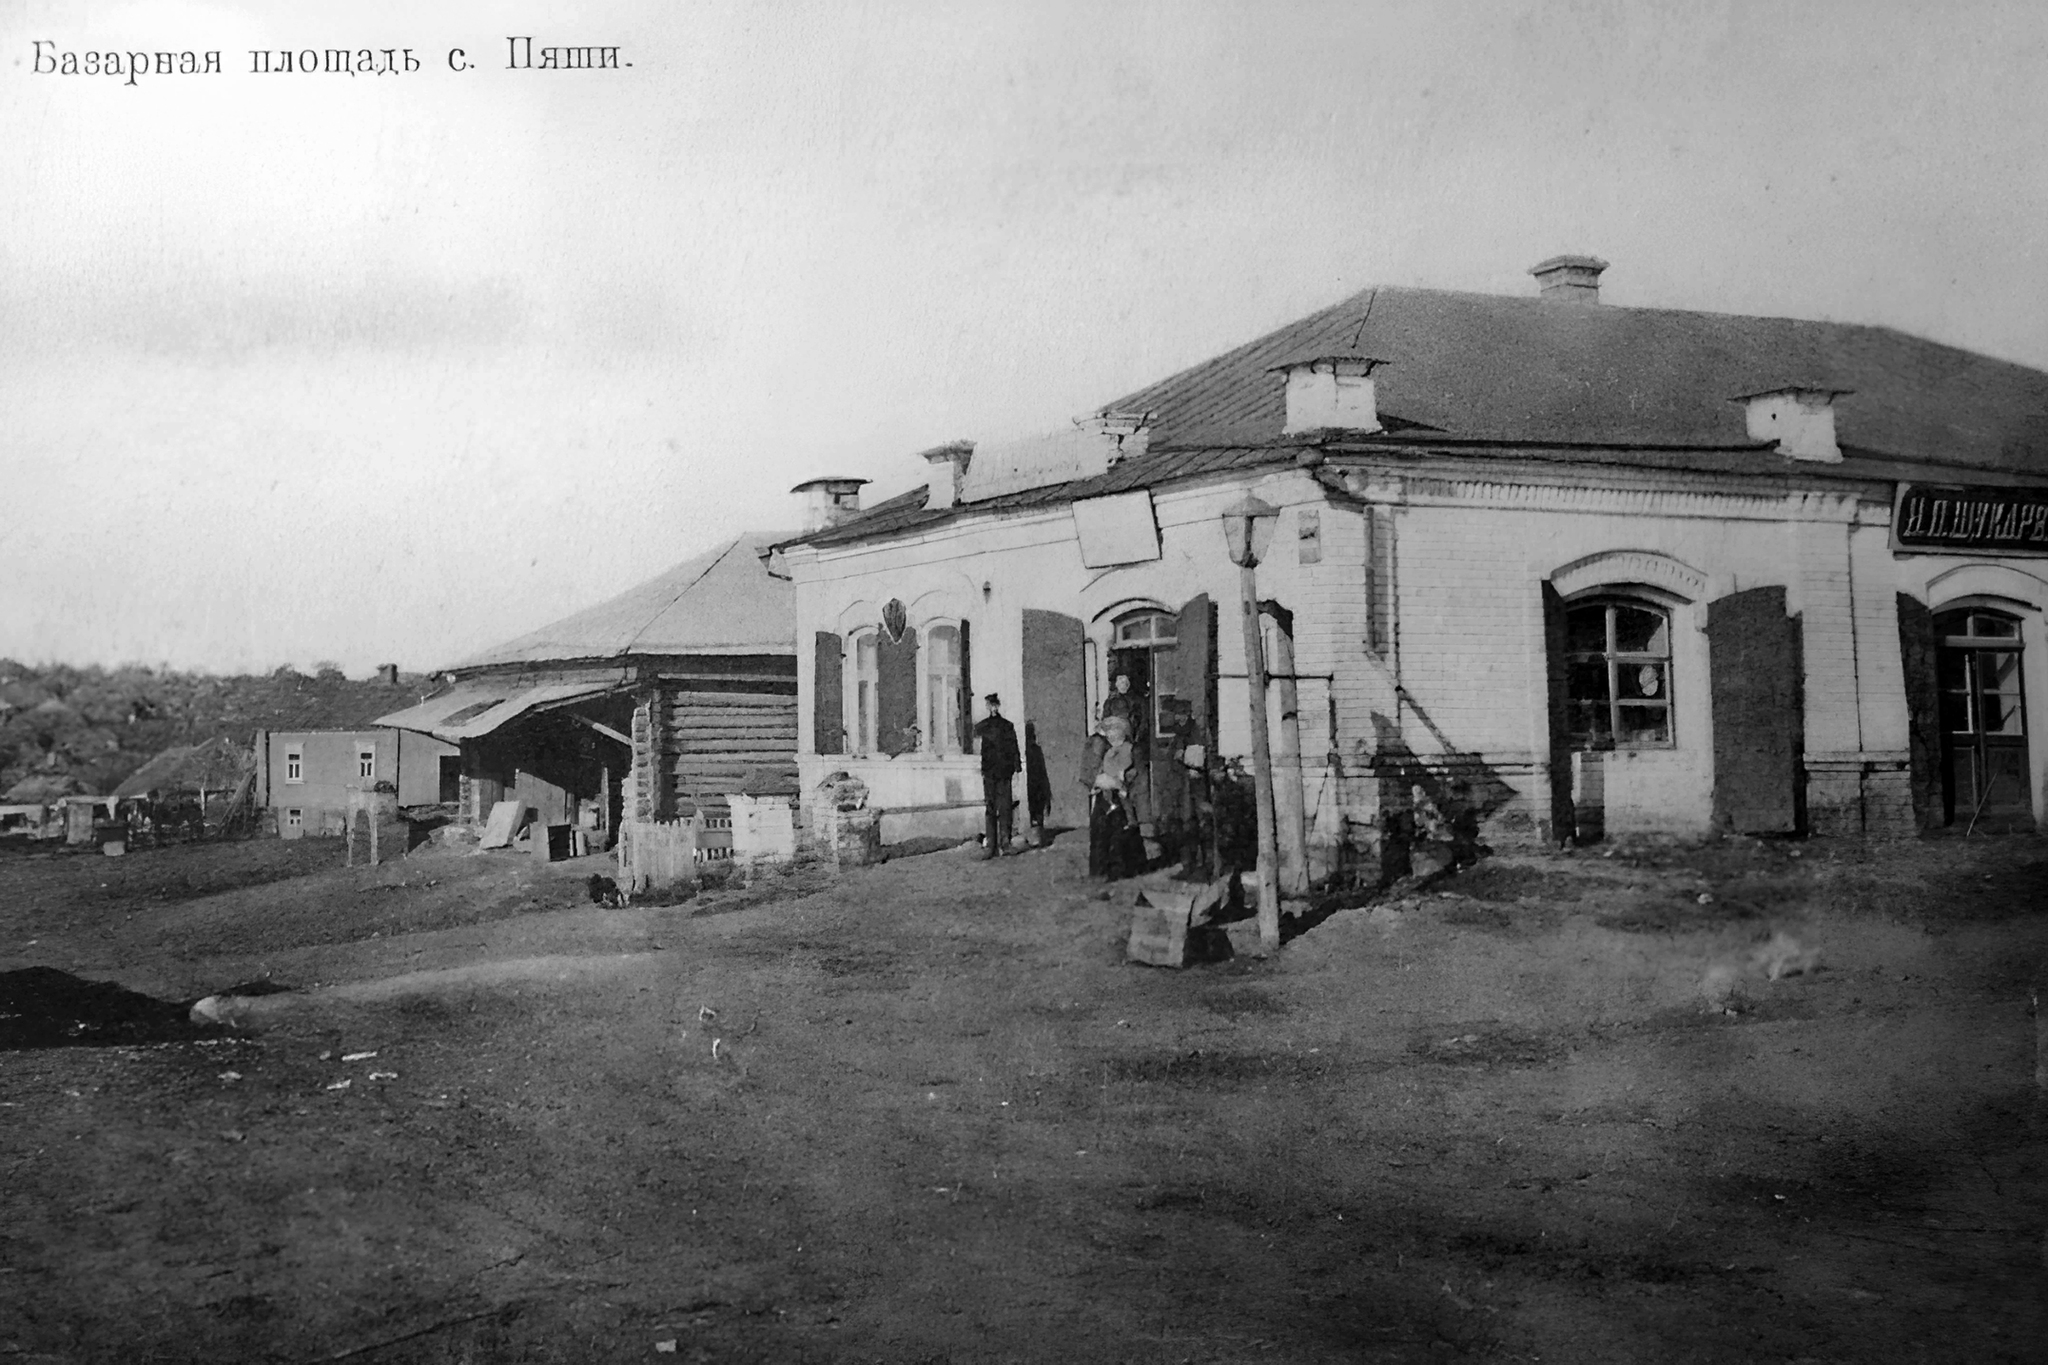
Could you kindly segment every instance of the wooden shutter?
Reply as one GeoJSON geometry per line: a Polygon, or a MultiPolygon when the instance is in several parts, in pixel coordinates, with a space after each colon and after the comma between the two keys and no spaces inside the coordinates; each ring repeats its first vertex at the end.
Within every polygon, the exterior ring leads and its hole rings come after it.
{"type": "Polygon", "coordinates": [[[1942,779],[1942,735],[1939,721],[1937,666],[1938,638],[1932,611],[1915,597],[1899,592],[1896,603],[1906,703],[1908,708],[1911,799],[1916,820],[1923,828],[1938,828],[1947,820],[1942,779]]]}
{"type": "Polygon", "coordinates": [[[1176,648],[1167,656],[1171,661],[1170,691],[1189,705],[1194,728],[1188,742],[1203,744],[1212,753],[1216,741],[1215,730],[1217,671],[1217,615],[1213,601],[1205,593],[1188,601],[1179,613],[1176,648]]]}
{"type": "Polygon", "coordinates": [[[1799,767],[1803,743],[1803,670],[1800,623],[1786,614],[1786,589],[1778,585],[1737,593],[1710,603],[1708,614],[1715,774],[1713,808],[1716,822],[1739,833],[1796,833],[1800,816],[1799,767]]]}
{"type": "Polygon", "coordinates": [[[974,693],[971,666],[971,640],[970,623],[962,618],[958,628],[958,662],[959,666],[958,709],[958,729],[961,753],[968,754],[975,752],[974,717],[974,693]]]}
{"type": "Polygon", "coordinates": [[[1074,827],[1086,822],[1085,795],[1071,778],[1079,768],[1089,729],[1084,668],[1085,628],[1079,619],[1054,612],[1027,608],[1022,614],[1023,712],[1038,741],[1050,782],[1050,820],[1074,827]]]}
{"type": "Polygon", "coordinates": [[[814,656],[815,660],[813,698],[814,726],[812,751],[818,755],[845,753],[844,700],[843,674],[844,650],[841,638],[837,633],[820,631],[814,636],[814,656]]]}
{"type": "Polygon", "coordinates": [[[1567,672],[1566,605],[1552,584],[1547,581],[1541,584],[1545,646],[1547,723],[1549,754],[1549,840],[1560,844],[1576,837],[1577,817],[1572,795],[1573,774],[1566,687],[1567,672]]]}
{"type": "Polygon", "coordinates": [[[914,629],[906,629],[900,641],[891,640],[886,630],[878,632],[877,743],[882,752],[891,756],[916,750],[919,746],[915,730],[917,722],[917,679],[918,635],[914,629]]]}

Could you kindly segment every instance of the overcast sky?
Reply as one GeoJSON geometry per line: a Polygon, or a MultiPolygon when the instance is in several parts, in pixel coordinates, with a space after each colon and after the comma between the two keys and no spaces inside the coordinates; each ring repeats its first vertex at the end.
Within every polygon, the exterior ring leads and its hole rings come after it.
{"type": "Polygon", "coordinates": [[[2031,4],[1112,4],[456,4],[9,0],[0,13],[0,654],[32,662],[146,662],[227,672],[309,664],[440,666],[621,590],[741,529],[794,526],[793,483],[822,473],[868,476],[877,497],[923,482],[923,447],[1037,432],[1372,283],[1532,293],[1527,267],[1559,251],[1605,256],[1607,302],[1879,322],[2048,368],[2048,7],[2031,4]],[[221,75],[61,76],[34,71],[34,40],[55,51],[220,50],[221,75]],[[252,74],[251,50],[412,47],[421,69],[385,76],[252,74]],[[506,36],[620,48],[616,71],[508,70],[506,36]]]}

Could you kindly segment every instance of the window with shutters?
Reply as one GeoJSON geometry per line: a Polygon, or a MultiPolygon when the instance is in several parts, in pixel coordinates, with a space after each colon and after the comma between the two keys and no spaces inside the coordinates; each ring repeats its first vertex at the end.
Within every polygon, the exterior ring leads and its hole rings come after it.
{"type": "Polygon", "coordinates": [[[1635,598],[1604,597],[1572,604],[1566,611],[1566,723],[1572,747],[1591,750],[1673,747],[1671,684],[1671,625],[1669,612],[1655,603],[1635,598]]]}
{"type": "Polygon", "coordinates": [[[935,624],[926,628],[925,650],[926,666],[926,748],[933,754],[952,755],[964,752],[963,706],[963,661],[960,628],[950,624],[935,624]]]}
{"type": "Polygon", "coordinates": [[[870,629],[854,637],[852,652],[854,661],[850,686],[852,694],[850,711],[853,719],[851,738],[852,752],[859,754],[871,754],[878,750],[879,684],[879,632],[870,629]]]}

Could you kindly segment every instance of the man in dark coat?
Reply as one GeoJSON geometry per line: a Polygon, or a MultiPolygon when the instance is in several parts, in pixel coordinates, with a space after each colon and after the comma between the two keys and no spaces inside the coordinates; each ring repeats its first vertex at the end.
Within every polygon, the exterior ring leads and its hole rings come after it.
{"type": "Polygon", "coordinates": [[[985,698],[989,714],[975,726],[975,738],[980,757],[985,809],[985,841],[983,858],[993,858],[1008,850],[1013,837],[1014,805],[1011,782],[1021,766],[1016,733],[1013,725],[1001,715],[999,694],[990,693],[985,698]]]}

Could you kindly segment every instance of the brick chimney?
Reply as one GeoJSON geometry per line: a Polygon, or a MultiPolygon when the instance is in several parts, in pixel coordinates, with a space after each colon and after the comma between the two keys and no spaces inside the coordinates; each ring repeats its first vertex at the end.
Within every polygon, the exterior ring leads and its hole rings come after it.
{"type": "Polygon", "coordinates": [[[1323,429],[1339,429],[1370,433],[1383,430],[1376,408],[1376,387],[1372,372],[1386,362],[1364,356],[1314,358],[1277,366],[1286,377],[1284,434],[1323,429]]]}
{"type": "Polygon", "coordinates": [[[791,492],[798,496],[802,510],[802,531],[807,534],[838,525],[858,514],[860,510],[860,488],[869,480],[857,478],[826,477],[809,480],[794,487],[791,492]]]}
{"type": "Polygon", "coordinates": [[[925,507],[929,510],[941,510],[953,507],[961,500],[961,492],[974,450],[974,442],[961,440],[932,448],[921,453],[921,458],[930,463],[932,470],[925,507]]]}
{"type": "Polygon", "coordinates": [[[1585,255],[1561,255],[1544,260],[1529,271],[1539,282],[1541,297],[1547,301],[1582,304],[1599,304],[1599,278],[1609,263],[1596,257],[1585,255]]]}
{"type": "Polygon", "coordinates": [[[377,666],[376,672],[378,680],[384,687],[398,687],[399,679],[399,668],[395,663],[385,663],[377,666]]]}

